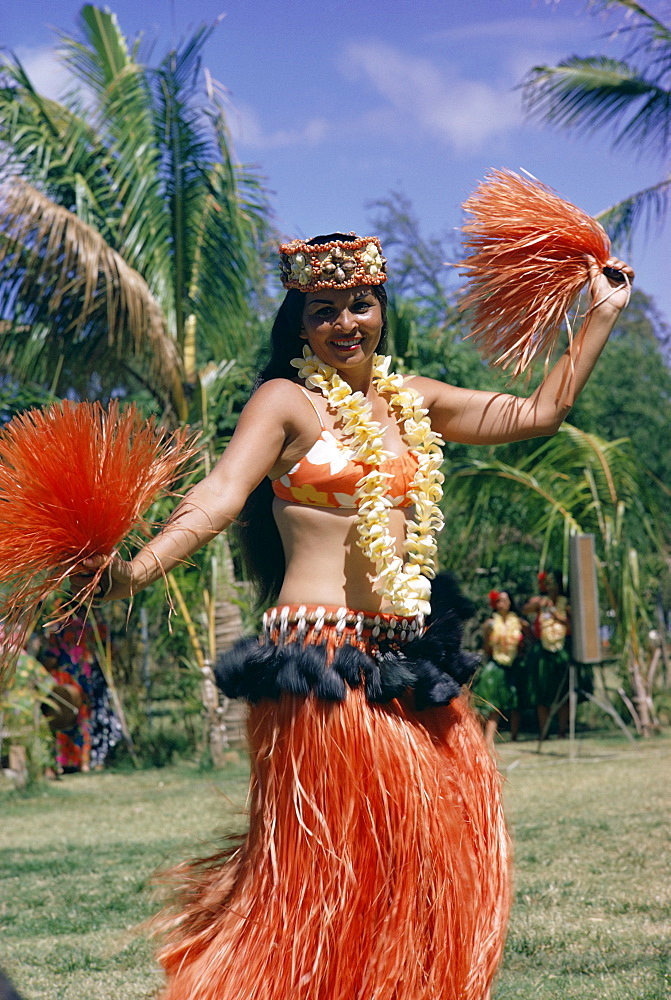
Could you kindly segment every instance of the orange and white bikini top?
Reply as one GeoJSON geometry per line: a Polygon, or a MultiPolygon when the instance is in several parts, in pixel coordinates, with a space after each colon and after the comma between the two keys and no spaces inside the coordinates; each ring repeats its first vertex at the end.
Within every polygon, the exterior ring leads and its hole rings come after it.
{"type": "MultiPolygon", "coordinates": [[[[319,507],[340,508],[357,508],[354,496],[356,485],[371,467],[352,460],[352,452],[325,427],[322,417],[309,392],[299,385],[308,398],[318,417],[321,428],[320,435],[308,452],[284,475],[272,481],[272,488],[275,495],[285,501],[319,507]]],[[[418,457],[410,451],[381,463],[380,470],[390,475],[388,495],[395,507],[410,507],[414,503],[406,495],[418,469],[418,457]]]]}

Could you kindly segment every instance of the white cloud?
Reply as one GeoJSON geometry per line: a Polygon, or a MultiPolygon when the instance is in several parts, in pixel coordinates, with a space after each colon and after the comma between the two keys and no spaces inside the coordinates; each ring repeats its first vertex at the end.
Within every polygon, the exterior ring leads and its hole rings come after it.
{"type": "Polygon", "coordinates": [[[586,5],[572,16],[565,16],[559,0],[545,0],[544,5],[538,0],[535,5],[544,16],[538,17],[514,17],[477,21],[425,34],[423,42],[430,49],[448,47],[462,63],[470,57],[488,63],[491,71],[495,65],[500,66],[509,78],[511,86],[519,84],[533,66],[541,64],[553,64],[572,54],[587,56],[606,52],[616,58],[622,55],[625,36],[603,31],[609,22],[612,28],[621,18],[609,16],[614,11],[600,10],[586,5]],[[547,12],[542,11],[543,6],[556,9],[547,12]]]}
{"type": "Polygon", "coordinates": [[[47,46],[34,47],[18,46],[14,51],[36,90],[44,96],[53,99],[60,99],[73,81],[71,74],[58,58],[57,52],[53,47],[47,46]]]}
{"type": "Polygon", "coordinates": [[[518,94],[513,92],[508,84],[502,86],[480,79],[466,79],[454,70],[441,70],[428,58],[407,55],[386,44],[375,43],[371,45],[351,44],[347,50],[347,66],[349,73],[363,77],[387,104],[386,110],[394,109],[397,129],[419,129],[428,135],[441,140],[460,153],[470,153],[482,149],[489,140],[520,124],[522,120],[518,94]]]}
{"type": "MultiPolygon", "coordinates": [[[[542,45],[570,44],[572,40],[581,39],[584,45],[586,40],[585,21],[575,17],[545,16],[540,18],[528,17],[514,17],[481,21],[475,21],[440,31],[434,31],[425,37],[432,43],[437,41],[467,43],[479,43],[487,39],[514,46],[521,42],[542,45]]],[[[595,40],[599,36],[602,26],[598,20],[592,19],[595,40]]]]}
{"type": "Polygon", "coordinates": [[[235,143],[251,149],[264,150],[295,146],[314,146],[321,142],[329,130],[328,122],[322,117],[312,117],[298,128],[284,128],[272,130],[265,130],[257,112],[249,105],[237,102],[230,108],[228,120],[235,143]]]}

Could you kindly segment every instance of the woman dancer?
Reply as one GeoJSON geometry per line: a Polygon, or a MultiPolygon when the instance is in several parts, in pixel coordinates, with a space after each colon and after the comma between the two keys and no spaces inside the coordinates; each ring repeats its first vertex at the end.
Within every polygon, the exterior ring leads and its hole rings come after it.
{"type": "Polygon", "coordinates": [[[509,594],[505,591],[491,591],[489,597],[493,615],[485,622],[483,647],[487,661],[477,676],[473,689],[480,713],[485,715],[485,739],[492,752],[500,718],[509,718],[510,724],[511,740],[517,739],[520,723],[522,667],[525,624],[514,610],[509,594]]]}
{"type": "Polygon", "coordinates": [[[568,688],[570,657],[566,644],[570,631],[570,610],[567,597],[563,593],[562,576],[559,571],[541,572],[538,577],[540,594],[529,598],[523,609],[525,615],[534,616],[532,626],[536,640],[528,658],[529,683],[532,702],[536,707],[540,740],[545,739],[549,731],[552,709],[556,706],[559,738],[565,738],[567,730],[569,718],[568,688]]]}
{"type": "Polygon", "coordinates": [[[121,727],[111,703],[110,693],[96,654],[96,630],[99,640],[105,641],[107,627],[96,618],[95,629],[91,623],[78,616],[69,621],[59,629],[48,634],[39,658],[52,677],[54,683],[69,688],[78,694],[78,715],[68,730],[56,729],[56,764],[59,773],[103,769],[110,751],[121,738],[121,727]]]}
{"type": "MultiPolygon", "coordinates": [[[[248,551],[263,593],[276,595],[260,640],[249,640],[218,666],[223,690],[251,701],[248,728],[252,766],[249,832],[241,849],[184,867],[181,907],[161,956],[168,978],[164,1000],[437,1000],[484,1000],[503,948],[508,899],[509,855],[496,772],[476,721],[459,693],[474,664],[458,649],[459,623],[456,614],[436,612],[425,630],[440,514],[440,439],[491,444],[555,432],[590,372],[627,297],[593,265],[590,279],[597,304],[576,340],[569,392],[557,400],[571,361],[564,356],[529,399],[448,386],[427,378],[390,375],[378,353],[386,324],[385,263],[378,240],[333,234],[280,247],[282,279],[288,291],[274,324],[272,357],[241,417],[231,442],[212,472],[188,493],[164,528],[131,562],[115,561],[108,598],[124,598],[158,579],[235,520],[248,524],[248,551]]],[[[609,264],[632,275],[620,260],[609,264]]]]}

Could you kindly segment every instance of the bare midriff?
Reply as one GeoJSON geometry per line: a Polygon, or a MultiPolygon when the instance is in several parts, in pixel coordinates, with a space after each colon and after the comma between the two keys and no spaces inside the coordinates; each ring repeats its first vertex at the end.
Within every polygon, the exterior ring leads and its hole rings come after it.
{"type": "MultiPolygon", "coordinates": [[[[315,604],[332,607],[347,607],[354,610],[373,611],[389,610],[383,599],[373,591],[371,584],[374,568],[356,544],[356,511],[342,508],[322,508],[297,504],[274,498],[273,503],[273,514],[283,542],[286,562],[285,578],[276,604],[315,604]]],[[[404,511],[397,509],[390,511],[389,531],[401,546],[405,533],[405,520],[413,514],[411,508],[404,511]]]]}

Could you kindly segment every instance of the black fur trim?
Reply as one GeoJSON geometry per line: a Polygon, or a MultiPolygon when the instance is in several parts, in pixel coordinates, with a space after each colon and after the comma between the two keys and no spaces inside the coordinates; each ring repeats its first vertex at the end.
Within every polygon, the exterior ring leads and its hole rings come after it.
{"type": "Polygon", "coordinates": [[[346,683],[349,687],[354,688],[360,686],[365,670],[369,658],[356,647],[349,645],[344,645],[337,650],[333,663],[333,667],[346,683]]]}
{"type": "Polygon", "coordinates": [[[304,647],[299,643],[290,643],[280,646],[262,645],[255,639],[243,639],[219,658],[215,670],[216,683],[227,697],[242,697],[253,703],[263,698],[277,699],[282,692],[304,696],[311,693],[326,701],[343,701],[348,687],[353,688],[363,683],[368,700],[377,703],[387,702],[413,689],[417,709],[446,704],[459,695],[462,685],[468,682],[479,665],[480,656],[462,651],[463,620],[472,613],[472,605],[461,593],[453,577],[442,573],[434,582],[432,588],[433,609],[423,638],[402,645],[386,638],[379,643],[379,652],[371,656],[348,644],[336,649],[332,664],[326,665],[326,645],[309,645],[304,647]]]}

